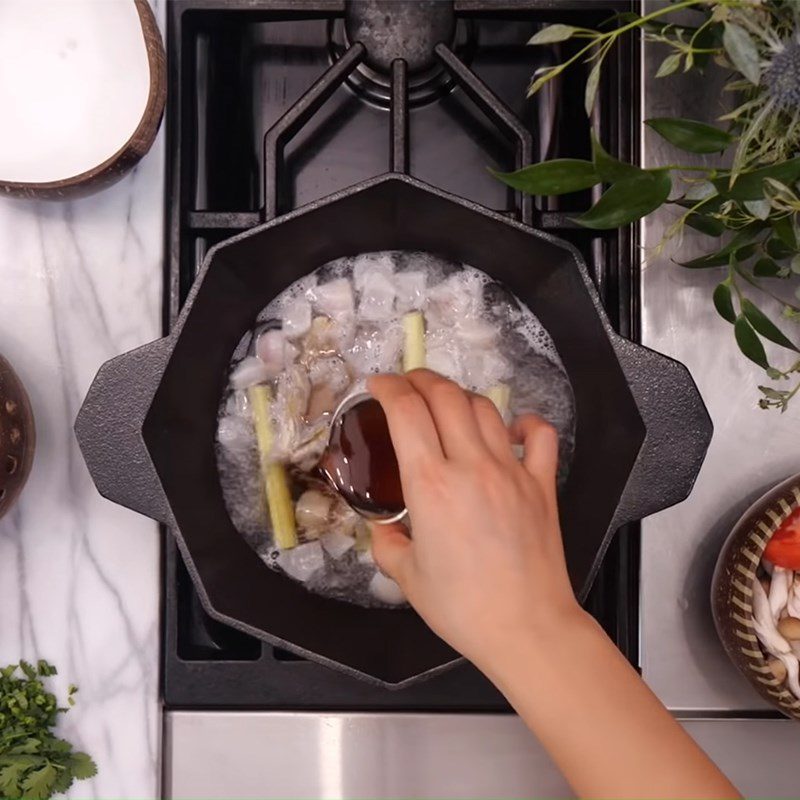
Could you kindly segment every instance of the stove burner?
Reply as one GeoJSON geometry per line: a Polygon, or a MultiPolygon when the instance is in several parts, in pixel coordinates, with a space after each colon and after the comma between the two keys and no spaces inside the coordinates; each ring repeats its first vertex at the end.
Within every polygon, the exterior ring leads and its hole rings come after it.
{"type": "Polygon", "coordinates": [[[455,32],[455,19],[453,3],[446,0],[348,0],[345,15],[346,34],[350,44],[360,41],[366,48],[365,63],[374,70],[388,75],[393,61],[401,57],[406,61],[411,75],[429,70],[436,65],[435,46],[441,42],[451,45],[455,32]]]}
{"type": "MultiPolygon", "coordinates": [[[[573,242],[584,253],[611,319],[624,336],[635,335],[638,277],[635,245],[627,231],[578,231],[570,219],[590,206],[590,193],[539,199],[540,209],[509,192],[486,174],[487,164],[503,170],[541,158],[589,158],[589,130],[582,107],[584,73],[571,73],[553,85],[553,95],[524,99],[533,69],[556,61],[557,51],[538,53],[524,44],[542,25],[557,22],[595,27],[613,11],[627,11],[638,5],[631,0],[443,0],[434,4],[453,8],[457,23],[448,29],[449,41],[419,58],[420,45],[405,45],[400,64],[390,67],[397,50],[375,56],[375,42],[349,45],[355,24],[344,15],[367,10],[343,0],[174,0],[166,4],[168,50],[193,56],[170,59],[168,162],[170,168],[168,274],[165,290],[171,327],[175,322],[207,250],[216,243],[273,217],[386,171],[411,172],[430,185],[501,212],[518,216],[573,242]],[[265,140],[263,163],[247,143],[265,140]]],[[[362,711],[509,712],[506,701],[473,667],[466,665],[396,693],[348,678],[219,623],[207,615],[172,537],[165,537],[162,685],[167,708],[314,711],[362,711]]],[[[638,653],[638,536],[635,526],[613,541],[587,606],[634,664],[638,653]]],[[[636,61],[632,40],[610,53],[599,84],[597,130],[617,158],[630,159],[637,110],[624,100],[633,92],[636,61]]],[[[397,20],[403,0],[394,0],[386,11],[397,20]]]]}
{"type": "Polygon", "coordinates": [[[412,108],[427,104],[450,92],[456,86],[453,79],[435,54],[435,46],[442,41],[468,65],[478,43],[472,20],[454,19],[452,2],[437,0],[417,2],[413,0],[348,0],[345,20],[332,20],[328,27],[329,51],[332,62],[337,61],[354,42],[361,42],[366,48],[365,58],[347,78],[346,83],[357,95],[382,108],[391,108],[391,66],[393,61],[400,58],[407,62],[408,73],[408,103],[412,108]],[[377,18],[381,23],[371,28],[377,18]]]}

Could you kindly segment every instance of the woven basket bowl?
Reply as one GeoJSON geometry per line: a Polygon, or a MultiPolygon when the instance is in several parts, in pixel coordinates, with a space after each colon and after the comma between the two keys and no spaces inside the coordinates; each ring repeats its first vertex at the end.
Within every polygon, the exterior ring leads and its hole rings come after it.
{"type": "Polygon", "coordinates": [[[800,701],[773,676],[754,631],[752,615],[752,585],[764,550],[770,538],[788,516],[800,506],[800,473],[777,485],[748,509],[735,526],[723,547],[716,566],[712,583],[712,610],[717,631],[728,655],[732,661],[763,698],[789,717],[800,720],[800,701]]]}

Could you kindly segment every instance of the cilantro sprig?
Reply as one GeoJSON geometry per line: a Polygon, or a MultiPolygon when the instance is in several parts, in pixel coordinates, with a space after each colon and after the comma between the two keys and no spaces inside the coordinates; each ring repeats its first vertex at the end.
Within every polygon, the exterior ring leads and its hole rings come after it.
{"type": "MultiPolygon", "coordinates": [[[[97,771],[95,763],[86,753],[74,751],[69,742],[56,736],[52,732],[59,715],[65,713],[69,707],[60,707],[54,694],[46,690],[44,680],[56,674],[56,668],[41,659],[35,667],[24,660],[0,669],[0,799],[42,800],[67,791],[76,779],[81,780],[94,776],[97,771]]],[[[70,686],[68,692],[68,706],[73,706],[77,687],[70,686]]]]}

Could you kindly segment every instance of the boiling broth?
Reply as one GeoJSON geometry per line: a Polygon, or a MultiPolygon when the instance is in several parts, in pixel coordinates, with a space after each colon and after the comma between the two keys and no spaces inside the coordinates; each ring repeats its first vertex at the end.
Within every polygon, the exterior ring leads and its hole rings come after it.
{"type": "MultiPolygon", "coordinates": [[[[566,474],[573,447],[574,405],[571,387],[550,336],[535,316],[503,286],[469,265],[451,263],[427,253],[390,251],[337,259],[294,283],[265,307],[233,353],[228,385],[221,402],[217,438],[218,467],[225,503],[234,525],[268,565],[303,583],[310,591],[366,606],[397,605],[403,599],[387,586],[372,559],[368,525],[320,475],[320,460],[331,433],[338,447],[359,447],[367,426],[378,424],[374,401],[340,431],[331,431],[331,415],[343,397],[362,388],[368,374],[402,371],[405,316],[418,313],[423,316],[425,365],[474,392],[505,398],[505,419],[533,411],[551,423],[559,433],[560,478],[566,474]],[[294,508],[297,546],[279,550],[274,541],[248,391],[253,384],[269,387],[271,434],[269,460],[282,466],[294,508]]],[[[400,482],[393,484],[382,471],[397,466],[376,458],[361,476],[350,476],[341,484],[354,506],[363,503],[368,510],[403,510],[400,482]]],[[[394,453],[389,439],[380,451],[394,453]]]]}

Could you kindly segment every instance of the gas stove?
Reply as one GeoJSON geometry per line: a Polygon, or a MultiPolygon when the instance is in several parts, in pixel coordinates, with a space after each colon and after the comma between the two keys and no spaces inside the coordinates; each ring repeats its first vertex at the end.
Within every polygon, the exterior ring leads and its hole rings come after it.
{"type": "MultiPolygon", "coordinates": [[[[613,325],[627,338],[637,337],[638,264],[630,231],[594,232],[579,228],[569,219],[592,204],[592,192],[567,198],[519,197],[493,178],[486,167],[504,170],[552,157],[590,157],[589,125],[582,108],[584,74],[575,70],[529,101],[525,91],[536,68],[561,61],[572,44],[532,48],[525,44],[541,26],[557,21],[590,27],[632,6],[615,0],[433,0],[354,0],[176,0],[168,5],[170,100],[168,112],[168,248],[165,325],[168,331],[184,302],[206,252],[214,244],[277,215],[389,170],[408,173],[436,187],[562,236],[581,249],[613,325]]],[[[374,712],[509,712],[503,697],[469,664],[400,691],[379,688],[304,660],[216,622],[204,612],[171,536],[166,536],[164,556],[163,695],[167,709],[215,709],[374,712]]],[[[638,527],[628,526],[617,535],[586,604],[630,660],[636,664],[638,631],[638,527]]],[[[636,105],[631,102],[638,72],[632,47],[617,48],[604,72],[592,123],[609,151],[621,159],[635,158],[636,105]]]]}

